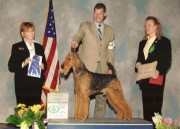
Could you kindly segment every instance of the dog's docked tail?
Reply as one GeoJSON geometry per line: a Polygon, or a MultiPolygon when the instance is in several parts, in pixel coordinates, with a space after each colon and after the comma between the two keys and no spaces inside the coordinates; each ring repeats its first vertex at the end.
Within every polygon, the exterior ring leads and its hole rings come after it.
{"type": "Polygon", "coordinates": [[[116,71],[113,65],[109,62],[107,62],[107,64],[110,70],[112,70],[112,74],[116,76],[117,77],[116,71]]]}

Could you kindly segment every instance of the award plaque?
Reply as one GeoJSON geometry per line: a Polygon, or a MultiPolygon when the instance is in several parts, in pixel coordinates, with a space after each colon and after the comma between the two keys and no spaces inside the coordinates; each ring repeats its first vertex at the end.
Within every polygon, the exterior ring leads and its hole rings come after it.
{"type": "Polygon", "coordinates": [[[50,119],[68,119],[68,110],[69,94],[67,93],[48,93],[47,102],[47,118],[50,119]]]}

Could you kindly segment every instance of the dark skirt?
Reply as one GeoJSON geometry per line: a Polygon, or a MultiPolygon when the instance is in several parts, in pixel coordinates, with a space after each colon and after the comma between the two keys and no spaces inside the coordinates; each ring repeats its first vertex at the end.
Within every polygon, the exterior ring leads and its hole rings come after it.
{"type": "Polygon", "coordinates": [[[15,78],[15,92],[16,96],[17,104],[21,103],[26,105],[27,106],[31,106],[35,104],[40,104],[41,102],[41,97],[43,81],[41,78],[31,77],[24,75],[26,76],[16,77],[15,78]]]}

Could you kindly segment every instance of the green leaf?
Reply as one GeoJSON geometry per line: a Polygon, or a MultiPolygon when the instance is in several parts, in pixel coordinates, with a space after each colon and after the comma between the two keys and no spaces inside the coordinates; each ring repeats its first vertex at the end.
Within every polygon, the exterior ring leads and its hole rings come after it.
{"type": "Polygon", "coordinates": [[[6,117],[6,122],[16,125],[19,125],[22,121],[22,120],[19,116],[15,115],[10,115],[7,119],[6,117]]]}
{"type": "Polygon", "coordinates": [[[14,114],[9,116],[9,117],[6,118],[6,122],[16,125],[17,127],[21,127],[20,126],[23,122],[29,127],[33,125],[31,124],[34,124],[35,121],[38,125],[40,129],[44,129],[45,127],[45,125],[44,120],[46,116],[45,114],[45,110],[37,111],[39,112],[35,113],[30,109],[32,107],[28,107],[26,110],[20,107],[16,107],[14,110],[14,114]],[[20,117],[18,113],[20,110],[24,110],[24,111],[21,115],[20,117]]]}

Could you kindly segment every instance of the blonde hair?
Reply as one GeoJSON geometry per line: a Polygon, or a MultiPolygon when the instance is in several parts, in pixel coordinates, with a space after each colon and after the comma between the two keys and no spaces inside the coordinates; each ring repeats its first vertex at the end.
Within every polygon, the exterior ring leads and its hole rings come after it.
{"type": "MultiPolygon", "coordinates": [[[[159,39],[161,39],[162,33],[162,29],[161,25],[159,21],[156,17],[152,16],[148,16],[146,19],[146,22],[148,20],[152,20],[157,27],[156,32],[156,37],[159,39]]],[[[144,40],[145,39],[147,39],[148,35],[145,30],[144,40]]]]}

